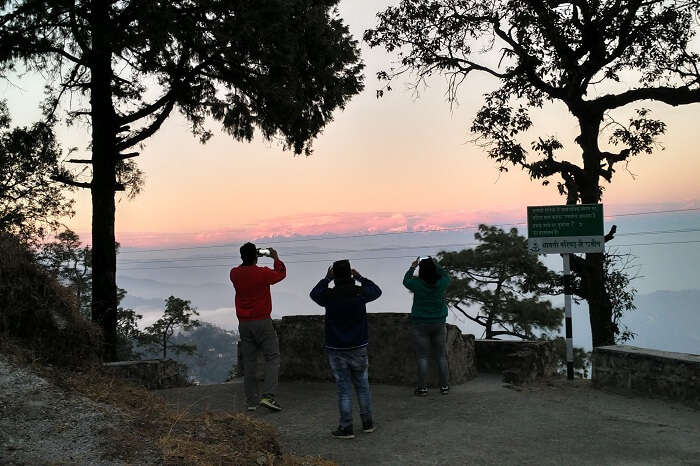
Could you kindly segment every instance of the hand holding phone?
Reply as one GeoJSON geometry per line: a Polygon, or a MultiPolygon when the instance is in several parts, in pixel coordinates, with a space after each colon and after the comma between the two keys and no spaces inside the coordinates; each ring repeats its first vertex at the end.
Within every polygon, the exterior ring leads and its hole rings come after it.
{"type": "Polygon", "coordinates": [[[257,256],[260,257],[269,257],[270,255],[270,249],[266,248],[258,248],[257,251],[257,256]]]}

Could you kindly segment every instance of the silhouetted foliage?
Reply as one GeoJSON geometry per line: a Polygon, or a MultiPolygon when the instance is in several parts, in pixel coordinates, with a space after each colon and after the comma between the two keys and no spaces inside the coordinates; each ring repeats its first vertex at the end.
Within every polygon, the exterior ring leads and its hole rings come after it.
{"type": "MultiPolygon", "coordinates": [[[[122,361],[140,359],[141,354],[137,349],[137,344],[143,337],[143,333],[138,327],[138,322],[144,317],[137,313],[132,309],[123,307],[119,305],[117,311],[117,347],[116,360],[122,361]]],[[[128,291],[118,287],[118,303],[121,304],[128,291]]]]}
{"type": "Polygon", "coordinates": [[[481,243],[474,248],[455,252],[439,252],[438,260],[452,278],[445,296],[449,306],[485,328],[485,338],[489,339],[502,335],[515,336],[524,339],[534,339],[538,337],[534,332],[556,332],[562,327],[564,309],[551,306],[551,302],[540,299],[544,295],[561,294],[560,277],[540,262],[539,258],[528,251],[526,238],[520,236],[515,228],[507,232],[494,226],[480,225],[474,238],[481,243]],[[470,305],[476,305],[476,312],[471,311],[470,305]]]}
{"type": "Polygon", "coordinates": [[[0,233],[0,339],[11,339],[18,342],[21,346],[35,352],[36,357],[47,362],[68,366],[78,366],[99,364],[102,350],[102,340],[100,328],[79,314],[74,292],[61,285],[56,278],[37,262],[34,253],[16,238],[5,233],[0,233]]]}
{"type": "Polygon", "coordinates": [[[183,352],[191,354],[196,350],[196,346],[189,344],[181,343],[177,343],[173,340],[173,336],[179,330],[188,331],[200,326],[200,321],[192,318],[199,315],[195,308],[192,307],[190,301],[170,296],[165,301],[165,308],[164,315],[153,324],[145,328],[140,337],[141,343],[155,347],[162,351],[162,359],[167,359],[167,350],[170,349],[178,353],[183,352]]]}
{"type": "MultiPolygon", "coordinates": [[[[471,130],[493,160],[498,161],[501,171],[513,166],[526,170],[532,178],[548,184],[553,176],[559,176],[558,189],[570,203],[600,203],[603,191],[602,181],[611,182],[618,165],[626,166],[634,156],[652,153],[666,124],[651,117],[649,109],[639,107],[628,121],[618,121],[611,112],[644,100],[656,101],[675,106],[700,102],[700,55],[694,49],[700,3],[696,0],[592,0],[548,2],[541,0],[523,2],[515,0],[404,0],[378,14],[378,26],[365,32],[365,40],[372,46],[380,46],[399,55],[398,67],[379,72],[378,78],[389,81],[405,73],[412,73],[419,83],[434,73],[447,76],[450,101],[456,101],[459,87],[474,73],[486,73],[501,86],[485,95],[485,103],[472,123],[471,130]],[[551,103],[562,103],[578,124],[580,133],[575,140],[581,151],[581,163],[556,155],[565,145],[542,128],[539,136],[529,136],[528,130],[534,129],[530,112],[551,103]],[[607,91],[601,95],[594,86],[607,91]]],[[[587,254],[585,259],[572,256],[572,270],[581,277],[585,287],[580,293],[588,302],[594,347],[614,343],[613,305],[604,285],[604,259],[602,254],[587,254]]]]}
{"type": "Polygon", "coordinates": [[[636,310],[635,299],[638,290],[630,283],[638,277],[637,272],[636,257],[628,253],[620,253],[613,251],[606,251],[604,258],[604,282],[606,293],[610,297],[613,314],[613,328],[616,344],[627,343],[635,338],[636,333],[622,322],[624,314],[636,310]]]}
{"type": "MultiPolygon", "coordinates": [[[[588,378],[590,374],[591,360],[591,353],[580,347],[573,346],[573,360],[574,374],[581,378],[588,378]]],[[[555,347],[559,360],[558,372],[563,375],[566,374],[567,362],[567,348],[566,339],[563,337],[558,337],[553,339],[555,347]]]]}
{"type": "Polygon", "coordinates": [[[30,127],[10,128],[11,122],[6,104],[0,100],[0,232],[11,234],[28,244],[36,244],[48,233],[58,229],[61,217],[73,215],[72,201],[65,198],[64,193],[65,188],[51,179],[59,170],[58,160],[61,154],[51,126],[44,123],[36,123],[30,127]]]}
{"type": "Polygon", "coordinates": [[[202,322],[200,326],[190,331],[179,333],[173,337],[173,341],[178,344],[188,344],[196,346],[197,350],[191,354],[183,354],[175,356],[174,359],[188,367],[188,375],[202,384],[215,383],[222,383],[226,381],[232,368],[236,364],[237,354],[237,344],[238,338],[235,332],[227,331],[210,323],[202,322]]]}
{"type": "Polygon", "coordinates": [[[66,229],[58,234],[54,241],[42,245],[39,255],[42,264],[63,284],[75,292],[76,299],[80,312],[87,319],[91,319],[91,283],[92,279],[91,260],[91,247],[83,246],[78,235],[70,229],[66,229]]]}
{"type": "Polygon", "coordinates": [[[140,178],[133,160],[135,149],[158,131],[176,107],[189,123],[192,133],[205,142],[212,134],[205,124],[208,118],[218,121],[235,140],[250,141],[257,127],[265,139],[275,139],[297,154],[310,153],[311,141],[332,118],[332,114],[363,88],[358,47],[334,9],[339,0],[271,0],[263,2],[208,0],[173,1],[141,0],[75,0],[17,0],[0,2],[0,74],[22,67],[48,77],[48,96],[43,108],[50,121],[57,115],[61,103],[85,102],[86,108],[67,108],[67,121],[85,120],[91,125],[91,160],[76,160],[89,165],[91,174],[88,180],[62,173],[55,177],[71,185],[91,189],[93,216],[93,318],[101,324],[105,332],[107,359],[114,359],[117,321],[116,255],[114,245],[115,192],[129,189],[129,183],[138,190],[140,178]]]}
{"type": "MultiPolygon", "coordinates": [[[[90,321],[91,315],[92,248],[87,245],[83,245],[78,235],[70,229],[66,229],[57,235],[54,241],[43,244],[39,250],[38,257],[41,265],[54,275],[64,286],[73,291],[80,313],[90,321]]],[[[142,336],[136,324],[143,317],[131,309],[118,306],[117,311],[117,360],[138,359],[138,353],[133,351],[133,342],[142,336]]],[[[118,305],[123,300],[127,293],[126,289],[118,288],[117,293],[118,305]]],[[[118,242],[114,247],[118,254],[119,246],[118,242]]]]}

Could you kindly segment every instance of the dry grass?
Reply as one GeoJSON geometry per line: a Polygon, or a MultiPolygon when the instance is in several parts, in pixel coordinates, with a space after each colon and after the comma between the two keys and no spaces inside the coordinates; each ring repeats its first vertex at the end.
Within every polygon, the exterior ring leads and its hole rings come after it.
{"type": "Polygon", "coordinates": [[[115,406],[126,412],[129,428],[116,433],[116,453],[125,460],[138,462],[155,451],[165,465],[306,465],[329,466],[335,463],[315,457],[299,457],[283,453],[280,448],[276,429],[270,425],[240,413],[208,413],[193,415],[186,411],[176,411],[170,408],[164,400],[149,391],[96,371],[74,373],[62,377],[61,383],[91,399],[115,406]]]}

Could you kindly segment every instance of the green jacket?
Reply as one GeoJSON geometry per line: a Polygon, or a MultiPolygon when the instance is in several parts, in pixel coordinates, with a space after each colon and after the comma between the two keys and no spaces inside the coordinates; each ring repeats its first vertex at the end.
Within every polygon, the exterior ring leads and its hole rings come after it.
{"type": "Polygon", "coordinates": [[[449,275],[440,266],[436,264],[442,277],[432,286],[428,284],[421,279],[414,276],[415,267],[410,267],[406,273],[403,280],[403,285],[413,293],[412,318],[415,322],[423,322],[427,323],[440,322],[444,324],[448,311],[444,296],[450,281],[449,275]]]}

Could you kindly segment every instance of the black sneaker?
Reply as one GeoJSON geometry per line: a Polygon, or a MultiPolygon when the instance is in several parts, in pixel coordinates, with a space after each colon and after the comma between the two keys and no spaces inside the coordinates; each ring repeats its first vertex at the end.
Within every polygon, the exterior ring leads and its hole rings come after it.
{"type": "Polygon", "coordinates": [[[372,420],[370,420],[366,422],[363,422],[363,432],[368,433],[374,432],[376,428],[372,420]]]}
{"type": "Polygon", "coordinates": [[[354,435],[352,426],[344,428],[340,426],[335,430],[331,432],[331,434],[334,438],[343,439],[351,439],[355,438],[355,435],[354,435]]]}
{"type": "Polygon", "coordinates": [[[449,394],[449,386],[443,386],[441,387],[440,388],[440,392],[442,395],[446,395],[449,394]]]}
{"type": "Polygon", "coordinates": [[[414,395],[422,397],[427,396],[428,392],[427,388],[423,387],[419,387],[414,390],[414,395]]]}
{"type": "Polygon", "coordinates": [[[264,396],[260,401],[260,405],[264,406],[273,411],[281,411],[282,408],[271,395],[267,395],[269,396],[264,396]]]}

